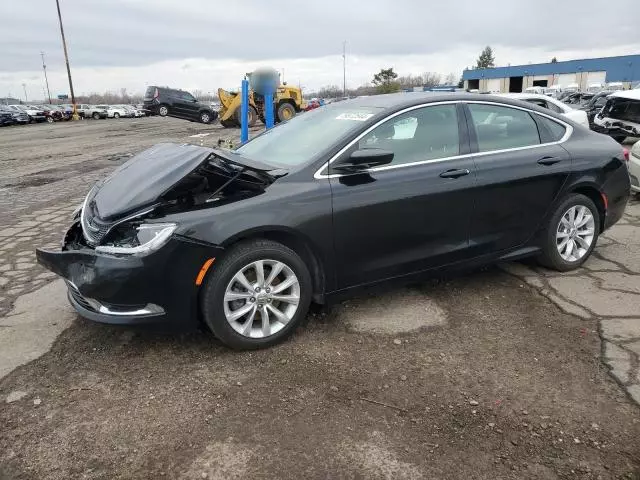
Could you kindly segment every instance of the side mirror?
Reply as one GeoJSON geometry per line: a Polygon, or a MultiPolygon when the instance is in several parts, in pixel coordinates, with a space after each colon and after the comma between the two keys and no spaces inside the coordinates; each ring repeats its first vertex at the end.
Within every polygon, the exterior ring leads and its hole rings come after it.
{"type": "Polygon", "coordinates": [[[366,148],[364,149],[356,150],[344,161],[332,167],[335,170],[347,172],[357,172],[362,171],[379,166],[391,163],[394,157],[394,153],[387,150],[376,148],[366,148]]]}

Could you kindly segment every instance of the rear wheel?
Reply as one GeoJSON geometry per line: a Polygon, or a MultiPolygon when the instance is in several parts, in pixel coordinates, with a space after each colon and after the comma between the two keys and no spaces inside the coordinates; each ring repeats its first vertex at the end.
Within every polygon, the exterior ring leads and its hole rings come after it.
{"type": "Polygon", "coordinates": [[[568,271],[579,267],[588,259],[596,244],[599,233],[600,219],[598,209],[591,199],[581,194],[571,194],[560,204],[551,218],[544,236],[543,252],[540,259],[541,263],[550,268],[560,271],[568,271]]]}
{"type": "Polygon", "coordinates": [[[279,243],[267,240],[253,240],[236,246],[229,250],[219,263],[214,264],[212,273],[207,282],[202,297],[202,310],[205,321],[217,338],[230,347],[238,349],[257,349],[275,344],[287,337],[305,320],[310,302],[312,285],[310,273],[304,262],[294,251],[279,243]]]}
{"type": "Polygon", "coordinates": [[[117,112],[114,113],[114,118],[116,119],[120,118],[120,114],[117,112]]]}
{"type": "Polygon", "coordinates": [[[201,123],[207,124],[211,122],[212,118],[212,117],[211,113],[207,111],[203,111],[202,113],[201,111],[199,118],[201,123]]]}
{"type": "Polygon", "coordinates": [[[277,112],[278,120],[282,122],[289,120],[295,116],[296,112],[294,106],[289,103],[282,103],[278,108],[277,112]]]}
{"type": "Polygon", "coordinates": [[[93,119],[98,120],[100,117],[99,113],[95,112],[92,115],[92,117],[93,119]]]}
{"type": "Polygon", "coordinates": [[[158,114],[163,117],[167,116],[169,112],[169,110],[167,105],[160,105],[158,109],[158,114]]]}

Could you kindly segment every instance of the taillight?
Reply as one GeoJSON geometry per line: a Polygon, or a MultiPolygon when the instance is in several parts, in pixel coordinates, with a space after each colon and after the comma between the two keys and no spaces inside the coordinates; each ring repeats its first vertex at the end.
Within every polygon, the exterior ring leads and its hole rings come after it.
{"type": "Polygon", "coordinates": [[[629,162],[629,150],[627,148],[623,148],[623,155],[626,161],[629,162]]]}
{"type": "Polygon", "coordinates": [[[153,97],[155,99],[159,97],[159,92],[157,88],[156,87],[153,97]]]}

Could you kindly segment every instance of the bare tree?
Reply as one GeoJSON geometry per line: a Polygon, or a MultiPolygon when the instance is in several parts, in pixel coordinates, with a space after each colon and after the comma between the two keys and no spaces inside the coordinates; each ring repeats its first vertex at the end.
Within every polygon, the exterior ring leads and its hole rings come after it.
{"type": "Polygon", "coordinates": [[[422,81],[423,86],[428,87],[434,87],[440,85],[442,76],[438,73],[434,72],[424,72],[422,75],[422,81]]]}
{"type": "Polygon", "coordinates": [[[458,82],[458,78],[455,73],[452,72],[447,75],[444,82],[447,85],[456,85],[458,82]]]}
{"type": "Polygon", "coordinates": [[[410,74],[408,75],[399,77],[398,80],[402,88],[407,88],[418,87],[423,85],[423,79],[421,75],[414,75],[410,74]]]}

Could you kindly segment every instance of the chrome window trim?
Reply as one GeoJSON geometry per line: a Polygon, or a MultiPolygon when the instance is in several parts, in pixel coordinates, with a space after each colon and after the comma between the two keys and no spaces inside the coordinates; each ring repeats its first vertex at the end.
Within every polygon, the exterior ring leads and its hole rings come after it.
{"type": "Polygon", "coordinates": [[[342,174],[322,174],[321,172],[330,167],[328,166],[362,138],[380,125],[400,115],[417,109],[431,106],[462,103],[469,104],[484,104],[516,109],[525,111],[531,114],[540,115],[558,123],[565,127],[565,135],[559,140],[554,142],[550,142],[527,146],[473,153],[420,161],[403,164],[382,166],[368,169],[362,172],[375,172],[442,162],[457,159],[471,158],[484,156],[493,154],[537,148],[545,146],[562,144],[570,138],[574,129],[570,124],[549,115],[522,107],[503,103],[496,101],[464,100],[453,100],[451,101],[432,102],[411,106],[394,113],[380,120],[360,134],[334,155],[314,173],[314,179],[324,179],[339,178],[344,176],[353,175],[352,173],[342,174]]]}

